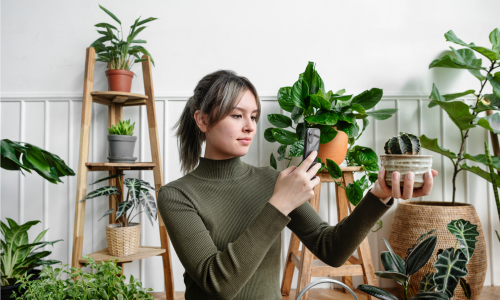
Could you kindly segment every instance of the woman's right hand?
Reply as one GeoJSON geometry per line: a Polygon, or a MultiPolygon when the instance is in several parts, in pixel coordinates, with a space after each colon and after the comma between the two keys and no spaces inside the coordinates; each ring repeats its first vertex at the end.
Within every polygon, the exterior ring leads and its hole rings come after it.
{"type": "Polygon", "coordinates": [[[313,188],[320,183],[320,179],[317,175],[316,179],[311,180],[317,173],[317,171],[321,168],[321,164],[317,163],[307,172],[308,167],[312,164],[318,151],[312,151],[308,157],[303,161],[299,167],[292,166],[280,172],[275,185],[274,193],[269,202],[282,212],[284,215],[288,215],[293,210],[312,198],[314,194],[313,188]]]}

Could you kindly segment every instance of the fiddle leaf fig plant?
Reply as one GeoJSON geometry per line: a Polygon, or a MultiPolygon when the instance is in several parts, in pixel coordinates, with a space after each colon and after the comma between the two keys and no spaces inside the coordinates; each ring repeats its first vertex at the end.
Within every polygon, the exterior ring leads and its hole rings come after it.
{"type": "Polygon", "coordinates": [[[339,166],[333,161],[327,158],[325,162],[319,160],[322,166],[320,171],[326,169],[338,185],[347,191],[348,199],[356,206],[363,197],[363,191],[370,187],[377,179],[377,173],[370,173],[378,171],[378,157],[371,148],[355,145],[355,143],[361,136],[369,124],[368,116],[378,120],[386,120],[396,113],[398,109],[383,109],[369,111],[381,100],[383,93],[382,89],[374,88],[365,91],[358,95],[348,95],[344,89],[335,92],[326,90],[323,80],[315,68],[314,62],[308,62],[305,71],[299,75],[298,80],[291,86],[283,87],[279,89],[277,96],[278,103],[283,110],[290,114],[268,114],[268,121],[276,127],[267,128],[264,132],[264,136],[267,141],[280,144],[277,150],[278,155],[277,159],[272,152],[270,158],[270,165],[277,170],[277,161],[288,160],[288,167],[294,157],[299,157],[303,156],[305,131],[309,127],[319,128],[321,133],[320,144],[324,144],[334,140],[339,130],[344,132],[348,135],[349,146],[346,158],[348,166],[361,166],[366,173],[362,178],[344,187],[336,178],[342,178],[342,172],[339,166]],[[362,129],[358,124],[357,119],[362,121],[362,129]]]}
{"type": "MultiPolygon", "coordinates": [[[[459,130],[461,137],[461,145],[457,153],[440,147],[437,140],[424,135],[420,136],[422,147],[448,157],[454,166],[454,171],[452,179],[453,187],[453,194],[452,203],[455,203],[457,173],[463,170],[473,173],[491,182],[500,183],[500,176],[494,173],[493,180],[489,173],[478,167],[466,165],[465,159],[488,165],[484,154],[472,155],[465,153],[465,144],[471,128],[482,127],[494,134],[500,134],[500,114],[496,112],[483,117],[478,115],[485,111],[500,111],[500,72],[494,72],[500,65],[500,32],[497,27],[490,33],[489,38],[492,45],[491,49],[484,47],[477,46],[473,43],[468,44],[459,39],[452,30],[444,34],[446,40],[464,47],[463,49],[457,49],[450,47],[452,53],[446,55],[431,62],[429,68],[437,67],[467,70],[470,74],[479,80],[479,91],[471,90],[451,94],[441,95],[436,85],[433,83],[429,107],[439,106],[444,110],[459,130]],[[451,101],[467,95],[472,95],[476,101],[472,106],[460,101],[451,101]],[[488,82],[491,86],[493,94],[484,94],[483,90],[488,82]],[[487,62],[484,68],[482,58],[477,58],[475,53],[482,55],[487,62]]],[[[500,170],[500,157],[492,156],[493,165],[495,169],[500,170]]]]}
{"type": "MultiPolygon", "coordinates": [[[[485,141],[485,154],[489,170],[490,177],[494,192],[495,201],[496,203],[498,216],[500,217],[500,200],[498,192],[498,187],[497,182],[495,179],[495,175],[497,175],[494,170],[494,166],[492,158],[490,154],[490,153],[487,141],[485,141]]],[[[495,230],[497,237],[500,243],[500,236],[499,231],[495,230]]]]}
{"type": "MultiPolygon", "coordinates": [[[[394,252],[388,242],[383,239],[389,251],[385,251],[381,253],[381,260],[384,267],[385,271],[381,272],[375,272],[375,275],[381,278],[386,278],[393,279],[399,284],[403,286],[405,300],[428,299],[440,299],[447,300],[453,298],[455,290],[459,283],[464,290],[464,294],[471,296],[471,291],[469,285],[464,278],[468,273],[467,264],[473,255],[478,234],[477,225],[473,225],[468,221],[461,219],[451,221],[447,226],[448,229],[457,239],[455,246],[450,248],[438,251],[437,259],[434,265],[436,272],[430,272],[424,275],[420,281],[419,286],[411,286],[410,281],[411,276],[424,267],[432,256],[437,244],[437,237],[434,229],[427,233],[422,234],[414,245],[406,251],[407,256],[404,260],[394,252]]],[[[397,297],[377,287],[365,284],[357,287],[362,291],[372,296],[382,299],[398,299],[397,297]]]]}

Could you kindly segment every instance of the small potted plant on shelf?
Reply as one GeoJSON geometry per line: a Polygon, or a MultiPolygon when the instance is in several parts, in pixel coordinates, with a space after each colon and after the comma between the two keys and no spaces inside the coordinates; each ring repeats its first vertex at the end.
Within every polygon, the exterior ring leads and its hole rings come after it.
{"type": "MultiPolygon", "coordinates": [[[[448,300],[456,296],[455,290],[459,284],[466,299],[473,299],[479,297],[480,292],[475,294],[466,278],[469,273],[467,266],[474,253],[478,235],[477,226],[468,221],[461,219],[451,221],[447,226],[446,238],[454,237],[453,242],[454,246],[446,249],[439,249],[443,245],[437,238],[435,229],[421,235],[413,245],[406,250],[406,256],[404,260],[395,252],[387,241],[383,239],[389,251],[381,252],[381,260],[385,270],[374,274],[381,278],[393,279],[402,287],[404,299],[416,300],[421,299],[438,299],[448,300]],[[418,274],[421,281],[415,280],[418,274]]],[[[364,284],[357,287],[362,291],[377,298],[387,300],[398,300],[396,296],[380,288],[364,284]]]]}
{"type": "Polygon", "coordinates": [[[135,145],[138,136],[133,136],[135,122],[130,126],[130,120],[124,121],[120,120],[117,126],[113,125],[107,129],[109,134],[107,137],[109,144],[109,154],[108,158],[109,162],[118,163],[133,163],[138,157],[133,157],[135,145]]]}
{"type": "Polygon", "coordinates": [[[141,58],[139,54],[145,54],[149,56],[154,66],[154,61],[151,55],[143,46],[137,45],[146,43],[146,40],[137,39],[137,35],[144,30],[147,26],[140,26],[146,23],[153,21],[157,19],[152,17],[141,20],[138,18],[130,28],[128,36],[124,39],[121,21],[110,11],[100,5],[98,6],[119,24],[121,30],[111,24],[105,23],[99,23],[94,26],[98,27],[97,32],[103,35],[95,41],[89,46],[94,47],[97,56],[96,60],[107,63],[108,70],[105,72],[108,79],[109,90],[113,91],[130,92],[132,80],[134,73],[130,70],[134,63],[148,60],[145,58],[141,58]],[[107,41],[110,45],[104,45],[107,41]]]}
{"type": "Polygon", "coordinates": [[[432,166],[432,155],[419,155],[421,147],[419,138],[413,134],[400,132],[400,135],[390,138],[385,144],[384,149],[386,154],[381,156],[381,165],[385,167],[386,171],[385,175],[385,179],[388,186],[392,186],[392,174],[395,170],[400,173],[400,182],[402,188],[405,176],[408,172],[412,172],[414,175],[414,188],[419,188],[423,186],[424,182],[424,174],[430,171],[432,166]]]}
{"type": "Polygon", "coordinates": [[[32,243],[29,243],[28,230],[34,225],[40,223],[40,221],[30,221],[20,225],[10,218],[6,218],[8,225],[0,220],[0,228],[3,238],[1,241],[0,263],[1,285],[1,299],[8,299],[14,291],[18,291],[20,285],[16,281],[24,275],[30,275],[30,280],[35,280],[40,272],[40,270],[34,269],[41,266],[49,265],[62,262],[55,260],[45,260],[41,259],[50,255],[52,251],[36,251],[47,245],[52,245],[63,240],[50,241],[41,241],[48,229],[41,232],[32,243]]]}
{"type": "MultiPolygon", "coordinates": [[[[153,195],[149,193],[149,190],[156,191],[149,183],[140,179],[128,178],[123,182],[128,189],[127,197],[124,202],[123,195],[121,180],[122,174],[116,174],[98,180],[93,183],[94,184],[111,179],[118,178],[118,187],[114,186],[105,186],[88,193],[84,198],[78,201],[79,202],[102,196],[114,196],[116,203],[116,220],[119,223],[114,223],[107,225],[106,232],[109,253],[114,256],[124,256],[137,253],[139,245],[141,223],[132,223],[133,218],[144,211],[153,226],[153,220],[157,220],[157,208],[155,199],[153,195]]],[[[115,212],[114,208],[110,208],[99,220],[115,212]]]]}
{"type": "Polygon", "coordinates": [[[148,291],[152,291],[152,288],[144,288],[141,281],[137,280],[131,275],[128,283],[121,267],[116,264],[117,260],[102,261],[98,264],[94,259],[88,256],[82,257],[87,260],[84,266],[90,266],[91,271],[87,273],[78,268],[73,267],[67,270],[69,264],[61,264],[61,268],[44,267],[38,280],[29,281],[28,277],[23,277],[19,279],[19,283],[26,291],[24,295],[15,295],[15,300],[34,299],[48,299],[48,295],[54,296],[49,299],[136,299],[155,299],[148,291]],[[63,274],[67,274],[68,278],[64,280],[61,278],[63,274]]]}

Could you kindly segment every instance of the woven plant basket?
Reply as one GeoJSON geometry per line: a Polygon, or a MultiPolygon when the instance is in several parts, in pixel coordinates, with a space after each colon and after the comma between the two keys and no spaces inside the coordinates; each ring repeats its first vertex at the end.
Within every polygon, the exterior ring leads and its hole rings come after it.
{"type": "MultiPolygon", "coordinates": [[[[476,248],[471,259],[467,265],[469,273],[465,278],[470,285],[473,300],[479,299],[485,279],[487,267],[487,260],[486,245],[480,220],[473,205],[462,203],[455,203],[455,207],[449,202],[415,201],[401,201],[398,205],[396,210],[391,228],[389,242],[396,254],[405,260],[406,254],[406,250],[415,244],[420,235],[434,229],[438,238],[437,245],[433,255],[427,264],[415,274],[411,276],[410,284],[418,290],[419,282],[424,275],[429,272],[437,272],[433,266],[437,258],[437,253],[439,249],[443,249],[454,247],[457,239],[451,234],[447,228],[447,224],[453,220],[463,219],[469,221],[473,224],[478,226],[476,230],[480,233],[477,239],[476,248]]],[[[460,283],[455,290],[455,299],[467,300],[460,285],[460,283]]]]}
{"type": "Polygon", "coordinates": [[[114,223],[106,226],[106,235],[108,244],[108,248],[110,255],[115,256],[125,256],[134,254],[138,252],[140,237],[140,230],[141,228],[140,223],[130,223],[128,227],[121,227],[121,224],[114,223]]]}

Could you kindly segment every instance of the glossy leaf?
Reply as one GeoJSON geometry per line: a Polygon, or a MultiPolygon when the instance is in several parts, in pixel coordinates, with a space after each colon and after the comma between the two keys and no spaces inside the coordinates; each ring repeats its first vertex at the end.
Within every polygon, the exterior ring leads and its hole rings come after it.
{"type": "Polygon", "coordinates": [[[477,241],[477,236],[480,234],[477,230],[477,225],[470,224],[471,222],[461,219],[457,220],[453,220],[447,224],[447,228],[457,239],[459,244],[459,248],[463,251],[469,262],[472,257],[474,253],[477,241]]]}
{"type": "Polygon", "coordinates": [[[305,133],[306,129],[304,125],[304,122],[300,122],[302,123],[298,123],[296,127],[296,132],[299,138],[299,140],[304,140],[305,138],[305,133]]]}
{"type": "Polygon", "coordinates": [[[374,107],[381,99],[383,94],[383,89],[373,88],[372,89],[365,91],[362,93],[358,95],[353,98],[351,103],[355,103],[359,104],[365,108],[367,110],[374,107]]]}
{"type": "Polygon", "coordinates": [[[449,300],[449,297],[446,295],[442,293],[438,292],[422,292],[408,299],[411,300],[449,300]]]}
{"type": "Polygon", "coordinates": [[[431,139],[425,136],[426,135],[421,135],[419,138],[421,143],[421,147],[427,149],[445,156],[453,159],[457,158],[456,154],[447,149],[445,149],[439,146],[437,142],[437,138],[433,139],[431,139]]]}
{"type": "Polygon", "coordinates": [[[292,120],[287,116],[279,114],[268,114],[267,117],[268,117],[268,121],[273,125],[279,128],[286,128],[292,126],[292,120]]]}
{"type": "Polygon", "coordinates": [[[292,145],[293,144],[297,141],[299,140],[298,136],[296,133],[292,132],[279,128],[273,128],[272,130],[272,134],[275,140],[282,144],[288,145],[292,145]]]}
{"type": "Polygon", "coordinates": [[[357,182],[353,182],[355,183],[349,183],[346,188],[346,194],[349,201],[355,206],[357,206],[363,197],[363,191],[357,182]]]}
{"type": "Polygon", "coordinates": [[[392,279],[401,284],[405,286],[409,279],[409,277],[405,275],[398,272],[391,272],[385,271],[387,272],[375,272],[374,274],[377,276],[381,278],[392,279]]]}
{"type": "Polygon", "coordinates": [[[358,286],[358,289],[372,296],[382,300],[398,300],[398,298],[392,294],[380,288],[365,284],[363,284],[358,286]]]}
{"type": "Polygon", "coordinates": [[[78,201],[79,202],[80,202],[102,196],[118,195],[122,195],[116,186],[104,186],[87,194],[85,197],[78,201]]]}
{"type": "Polygon", "coordinates": [[[273,153],[271,153],[270,160],[270,166],[274,168],[275,169],[277,169],[277,163],[273,153]]]}
{"type": "Polygon", "coordinates": [[[124,182],[125,186],[128,188],[129,200],[130,201],[135,205],[139,203],[141,187],[141,183],[139,179],[131,178],[126,178],[124,182]]]}
{"type": "Polygon", "coordinates": [[[467,262],[467,258],[461,249],[454,250],[454,248],[448,248],[438,255],[438,260],[433,264],[437,272],[434,277],[435,282],[437,286],[437,291],[444,293],[449,297],[453,297],[455,289],[457,286],[460,278],[465,276],[469,273],[466,267],[467,262]]]}
{"type": "Polygon", "coordinates": [[[477,125],[478,125],[496,134],[500,134],[500,115],[499,113],[495,113],[489,115],[485,117],[476,119],[477,121],[477,125]]]}
{"type": "Polygon", "coordinates": [[[348,137],[353,138],[358,136],[359,131],[359,127],[357,123],[350,123],[343,121],[337,123],[337,129],[346,133],[348,137]]]}
{"type": "Polygon", "coordinates": [[[406,268],[404,264],[404,261],[403,263],[400,257],[398,261],[398,259],[397,256],[390,245],[386,239],[383,239],[384,242],[389,251],[394,262],[396,263],[397,271],[402,274],[406,274],[406,268]]]}
{"type": "Polygon", "coordinates": [[[335,138],[338,132],[338,131],[333,128],[332,126],[326,125],[316,125],[318,126],[313,126],[320,129],[320,144],[324,144],[329,142],[335,138]]]}
{"type": "Polygon", "coordinates": [[[276,142],[276,140],[273,135],[272,132],[272,130],[275,128],[267,128],[264,132],[264,137],[267,141],[272,143],[276,142]]]}
{"type": "Polygon", "coordinates": [[[481,74],[480,70],[484,70],[484,68],[482,68],[482,61],[481,59],[477,59],[473,51],[469,49],[462,49],[456,50],[452,47],[450,47],[454,53],[461,62],[476,68],[477,69],[468,69],[468,72],[472,74],[474,76],[481,81],[485,80],[486,78],[485,76],[481,74]]]}
{"type": "Polygon", "coordinates": [[[421,242],[428,236],[436,232],[436,229],[433,229],[428,232],[421,235],[417,240],[417,244],[421,242]]]}
{"type": "MultiPolygon", "coordinates": [[[[450,101],[467,95],[476,93],[475,92],[475,90],[467,90],[467,91],[460,93],[449,94],[443,95],[442,96],[440,101],[450,101]]],[[[433,107],[437,105],[436,101],[432,100],[429,104],[428,106],[429,108],[433,107]]]]}
{"type": "Polygon", "coordinates": [[[460,130],[466,130],[475,127],[473,124],[470,124],[476,117],[470,113],[470,110],[468,105],[460,101],[444,102],[435,100],[438,105],[447,112],[450,118],[460,130]]]}
{"type": "MultiPolygon", "coordinates": [[[[491,182],[491,176],[489,172],[487,172],[481,168],[476,166],[473,166],[471,167],[466,164],[462,164],[461,167],[463,169],[473,173],[485,179],[489,182],[491,182]]],[[[500,186],[500,176],[499,176],[495,173],[496,184],[499,186],[500,186]]]]}
{"type": "Polygon", "coordinates": [[[436,285],[434,279],[434,273],[433,273],[430,272],[425,275],[422,278],[419,284],[419,291],[420,293],[425,292],[431,292],[435,290],[436,289],[436,285]]]}
{"type": "Polygon", "coordinates": [[[367,114],[365,115],[370,116],[377,120],[385,120],[389,118],[394,114],[397,113],[398,109],[378,109],[380,110],[369,111],[365,113],[367,114]]]}
{"type": "Polygon", "coordinates": [[[300,140],[291,145],[289,152],[289,156],[292,157],[301,157],[303,156],[304,146],[304,140],[300,140]]]}
{"type": "Polygon", "coordinates": [[[124,174],[114,174],[109,176],[108,176],[100,179],[90,184],[91,185],[107,180],[120,177],[124,176],[124,174]]]}
{"type": "Polygon", "coordinates": [[[327,168],[329,173],[334,179],[342,177],[342,172],[339,166],[332,160],[327,158],[326,161],[327,168]]]}
{"type": "Polygon", "coordinates": [[[277,99],[279,104],[282,109],[288,112],[292,112],[293,109],[295,105],[292,99],[291,93],[292,87],[281,87],[278,92],[277,99]]]}
{"type": "Polygon", "coordinates": [[[472,295],[471,294],[471,289],[470,284],[466,282],[465,278],[460,278],[459,280],[460,286],[461,286],[463,291],[466,298],[470,300],[472,295]]]}
{"type": "Polygon", "coordinates": [[[285,158],[286,154],[287,145],[280,145],[280,146],[277,151],[279,155],[278,160],[279,161],[281,161],[285,158]]]}
{"type": "Polygon", "coordinates": [[[422,268],[428,261],[431,257],[437,244],[437,236],[431,236],[417,245],[415,249],[410,253],[406,261],[406,274],[412,275],[422,268]]]}
{"type": "Polygon", "coordinates": [[[300,120],[302,116],[304,110],[301,108],[297,106],[294,106],[293,111],[292,109],[291,117],[293,121],[297,124],[300,120]]]}
{"type": "Polygon", "coordinates": [[[307,107],[304,102],[304,100],[309,94],[309,87],[305,81],[303,80],[299,80],[297,81],[296,81],[292,88],[291,92],[291,96],[292,100],[295,105],[296,106],[301,108],[306,109],[307,107]]]}

